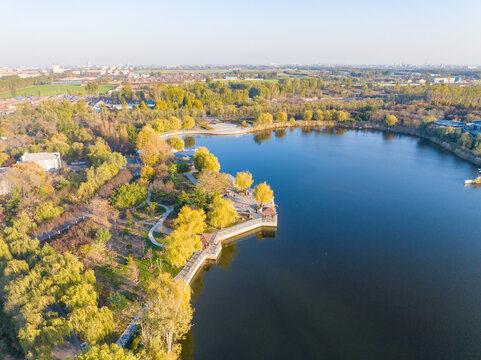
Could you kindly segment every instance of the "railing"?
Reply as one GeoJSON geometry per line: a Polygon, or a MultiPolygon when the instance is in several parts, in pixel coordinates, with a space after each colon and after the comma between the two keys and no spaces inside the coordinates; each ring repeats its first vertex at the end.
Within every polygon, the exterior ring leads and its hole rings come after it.
{"type": "MultiPolygon", "coordinates": [[[[207,259],[213,259],[215,260],[220,253],[222,248],[222,244],[221,241],[229,238],[231,234],[239,233],[240,234],[264,225],[269,226],[277,226],[277,214],[270,218],[265,218],[259,214],[255,214],[256,218],[217,232],[211,237],[209,244],[203,251],[196,251],[180,272],[176,275],[175,280],[181,279],[185,281],[186,285],[190,284],[191,280],[207,259]]],[[[147,306],[144,306],[141,311],[131,322],[124,331],[116,343],[118,346],[123,347],[127,344],[133,334],[136,330],[142,318],[147,306]]]]}
{"type": "Polygon", "coordinates": [[[138,327],[139,324],[147,307],[145,304],[140,313],[136,316],[134,318],[129,324],[120,337],[115,344],[123,348],[127,344],[131,337],[138,327]]]}

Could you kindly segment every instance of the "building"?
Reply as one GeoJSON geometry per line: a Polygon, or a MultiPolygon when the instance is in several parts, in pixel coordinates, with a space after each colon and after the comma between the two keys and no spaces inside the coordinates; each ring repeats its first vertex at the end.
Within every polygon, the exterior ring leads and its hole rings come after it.
{"type": "Polygon", "coordinates": [[[20,157],[19,162],[35,162],[46,171],[51,170],[57,170],[62,167],[62,162],[61,158],[60,153],[48,153],[44,152],[40,153],[28,153],[27,151],[20,157]]]}
{"type": "Polygon", "coordinates": [[[52,73],[62,73],[63,71],[60,67],[60,65],[58,64],[53,64],[52,67],[52,73]]]}
{"type": "Polygon", "coordinates": [[[464,122],[455,121],[449,120],[435,120],[434,122],[434,126],[437,127],[451,127],[455,129],[463,129],[468,125],[464,122]]]}

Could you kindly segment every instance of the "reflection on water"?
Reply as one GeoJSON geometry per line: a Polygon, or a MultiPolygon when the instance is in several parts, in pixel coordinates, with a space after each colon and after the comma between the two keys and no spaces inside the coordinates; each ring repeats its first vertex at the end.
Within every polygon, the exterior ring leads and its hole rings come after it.
{"type": "Polygon", "coordinates": [[[194,281],[194,326],[186,341],[183,358],[196,360],[295,359],[404,360],[481,359],[481,243],[479,239],[481,225],[481,191],[475,187],[464,187],[464,180],[476,177],[476,169],[435,145],[416,138],[379,132],[318,127],[304,131],[290,128],[287,136],[281,139],[269,132],[255,138],[252,134],[240,137],[196,137],[197,146],[206,146],[218,157],[224,171],[232,174],[247,169],[252,173],[256,184],[267,180],[274,191],[279,214],[279,226],[275,234],[263,233],[259,242],[255,234],[226,247],[218,263],[206,267],[194,281]]]}
{"type": "MultiPolygon", "coordinates": [[[[203,267],[195,277],[191,284],[192,294],[192,302],[195,312],[195,304],[198,296],[200,296],[204,287],[204,276],[214,267],[220,268],[227,271],[232,264],[238,252],[237,247],[238,242],[243,241],[253,241],[254,238],[262,242],[266,238],[275,238],[276,231],[273,229],[262,229],[259,231],[255,232],[254,237],[249,232],[249,235],[239,237],[236,239],[224,245],[220,256],[214,264],[214,262],[208,263],[203,267]]],[[[193,359],[194,341],[194,336],[192,330],[185,336],[185,338],[182,342],[182,350],[181,359],[186,360],[193,359]]]]}
{"type": "Polygon", "coordinates": [[[263,142],[270,139],[272,136],[272,130],[269,130],[265,131],[260,131],[255,133],[254,135],[254,139],[255,143],[259,144],[259,145],[263,142]]]}
{"type": "Polygon", "coordinates": [[[191,148],[195,147],[196,141],[194,137],[192,136],[186,136],[184,139],[184,147],[187,148],[191,148]]]}
{"type": "Polygon", "coordinates": [[[275,137],[278,138],[283,138],[285,137],[287,132],[286,131],[285,129],[280,129],[275,131],[275,137]]]}
{"type": "Polygon", "coordinates": [[[386,141],[392,141],[396,136],[396,134],[388,132],[384,132],[383,134],[382,132],[383,138],[386,141]]]}

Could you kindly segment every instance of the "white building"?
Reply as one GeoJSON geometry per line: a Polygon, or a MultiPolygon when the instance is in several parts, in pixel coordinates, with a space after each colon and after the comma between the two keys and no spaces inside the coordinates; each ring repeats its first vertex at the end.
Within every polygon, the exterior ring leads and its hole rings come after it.
{"type": "Polygon", "coordinates": [[[63,71],[60,67],[60,65],[58,64],[53,64],[52,67],[52,73],[62,73],[63,71]]]}
{"type": "Polygon", "coordinates": [[[57,170],[62,167],[62,162],[61,158],[60,153],[48,153],[44,152],[40,153],[28,153],[28,150],[20,157],[19,162],[34,162],[41,166],[45,171],[52,170],[57,170]]]}

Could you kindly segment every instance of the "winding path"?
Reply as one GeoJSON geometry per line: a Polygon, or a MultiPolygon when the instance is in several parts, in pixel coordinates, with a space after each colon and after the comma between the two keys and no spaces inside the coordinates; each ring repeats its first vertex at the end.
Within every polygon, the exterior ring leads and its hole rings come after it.
{"type": "MultiPolygon", "coordinates": [[[[164,213],[154,225],[150,228],[148,236],[150,241],[155,245],[160,247],[164,247],[164,245],[156,241],[154,236],[153,234],[156,229],[160,227],[161,227],[161,232],[166,234],[168,235],[173,231],[162,224],[164,223],[164,222],[168,215],[173,211],[173,207],[162,204],[157,205],[165,209],[164,213]]],[[[150,206],[151,202],[151,189],[149,186],[148,193],[147,202],[150,206]]]]}

